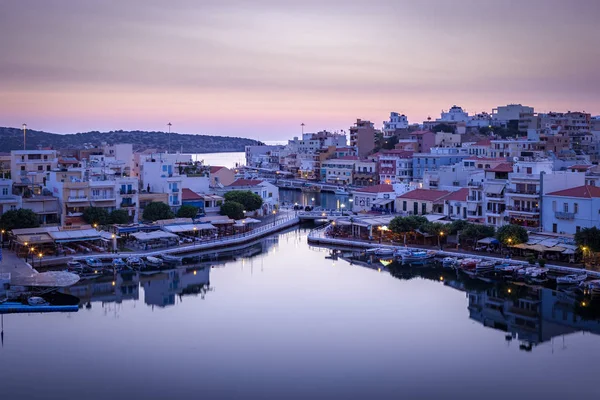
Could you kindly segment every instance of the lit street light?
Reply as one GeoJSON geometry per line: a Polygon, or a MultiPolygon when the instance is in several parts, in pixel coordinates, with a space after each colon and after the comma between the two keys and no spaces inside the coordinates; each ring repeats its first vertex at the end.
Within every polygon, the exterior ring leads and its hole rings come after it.
{"type": "Polygon", "coordinates": [[[441,239],[444,235],[444,232],[442,231],[440,231],[438,237],[438,245],[440,249],[441,250],[442,250],[441,239]]]}

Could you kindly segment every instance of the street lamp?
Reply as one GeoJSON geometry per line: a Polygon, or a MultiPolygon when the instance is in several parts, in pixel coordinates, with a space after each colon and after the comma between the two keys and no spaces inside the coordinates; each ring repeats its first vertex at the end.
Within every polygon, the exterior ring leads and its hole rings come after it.
{"type": "Polygon", "coordinates": [[[444,235],[444,232],[442,231],[440,231],[438,237],[438,243],[440,250],[442,250],[441,239],[444,235]]]}
{"type": "Polygon", "coordinates": [[[272,212],[273,218],[273,226],[275,226],[275,217],[277,212],[275,211],[277,210],[273,210],[272,212]]]}
{"type": "Polygon", "coordinates": [[[341,204],[342,217],[343,215],[344,217],[344,212],[345,204],[341,204]]]}
{"type": "Polygon", "coordinates": [[[0,232],[0,248],[4,247],[3,246],[3,236],[5,232],[5,231],[3,228],[0,232]]]}
{"type": "Polygon", "coordinates": [[[38,255],[39,261],[39,267],[43,266],[42,265],[42,261],[43,253],[40,252],[38,255]]]}

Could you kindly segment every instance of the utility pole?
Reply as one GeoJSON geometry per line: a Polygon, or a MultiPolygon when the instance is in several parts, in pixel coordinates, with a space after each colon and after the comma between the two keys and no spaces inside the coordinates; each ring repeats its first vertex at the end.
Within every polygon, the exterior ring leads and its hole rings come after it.
{"type": "Polygon", "coordinates": [[[172,124],[170,122],[166,125],[168,125],[168,153],[170,153],[171,136],[171,128],[172,124]]]}
{"type": "Polygon", "coordinates": [[[23,133],[23,150],[26,150],[26,130],[27,126],[25,123],[22,125],[23,133]]]}
{"type": "Polygon", "coordinates": [[[301,123],[301,128],[302,136],[304,133],[304,128],[305,124],[303,123],[301,123]]]}

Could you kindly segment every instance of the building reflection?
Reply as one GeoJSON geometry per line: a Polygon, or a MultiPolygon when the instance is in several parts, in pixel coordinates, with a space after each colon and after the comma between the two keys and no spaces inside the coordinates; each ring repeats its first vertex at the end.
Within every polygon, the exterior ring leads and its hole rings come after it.
{"type": "Polygon", "coordinates": [[[139,278],[138,274],[117,274],[115,275],[101,276],[94,279],[85,279],[78,282],[77,284],[62,290],[65,293],[78,297],[80,300],[80,304],[90,308],[92,302],[111,303],[120,303],[127,300],[139,300],[139,278]]]}
{"type": "Polygon", "coordinates": [[[384,266],[363,257],[342,257],[348,262],[372,269],[387,270],[393,276],[399,279],[406,280],[417,278],[432,280],[466,293],[468,304],[469,317],[486,327],[505,332],[505,341],[518,340],[520,350],[530,351],[537,345],[551,341],[553,338],[582,331],[600,335],[600,303],[591,303],[573,293],[564,292],[541,286],[532,286],[520,283],[471,279],[456,271],[442,268],[436,262],[426,266],[421,265],[413,267],[394,261],[384,266]]]}
{"type": "Polygon", "coordinates": [[[184,296],[200,296],[202,299],[210,289],[210,266],[205,266],[193,268],[170,270],[151,275],[141,276],[140,281],[144,290],[144,301],[146,305],[162,307],[172,306],[182,301],[184,296]]]}

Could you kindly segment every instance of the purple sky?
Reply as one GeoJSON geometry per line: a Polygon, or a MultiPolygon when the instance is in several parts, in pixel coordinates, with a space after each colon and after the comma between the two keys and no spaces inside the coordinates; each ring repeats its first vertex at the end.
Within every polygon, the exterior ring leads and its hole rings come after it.
{"type": "Polygon", "coordinates": [[[303,121],[307,131],[347,129],[356,118],[370,119],[379,126],[392,110],[406,113],[411,122],[422,122],[427,116],[438,117],[441,110],[458,103],[472,113],[515,102],[533,106],[539,111],[583,110],[600,115],[600,27],[600,1],[594,0],[413,0],[365,1],[305,0],[300,2],[268,0],[130,0],[126,1],[0,0],[0,126],[19,126],[25,121],[31,129],[65,132],[120,129],[166,130],[166,122],[173,122],[173,131],[246,136],[267,140],[282,140],[298,134],[303,121]]]}

